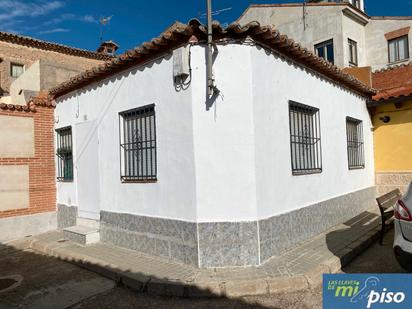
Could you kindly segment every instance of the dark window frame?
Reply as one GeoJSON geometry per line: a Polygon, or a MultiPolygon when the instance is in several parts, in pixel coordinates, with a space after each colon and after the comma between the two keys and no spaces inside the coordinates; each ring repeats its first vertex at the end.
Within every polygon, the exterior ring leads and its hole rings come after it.
{"type": "Polygon", "coordinates": [[[320,115],[320,109],[290,100],[289,103],[289,117],[290,139],[291,167],[292,171],[292,175],[297,176],[302,175],[317,174],[322,172],[322,155],[321,138],[320,115]],[[307,130],[309,126],[309,131],[307,130]]]}
{"type": "Polygon", "coordinates": [[[25,65],[23,64],[18,63],[14,62],[11,62],[10,65],[10,77],[15,78],[17,78],[23,74],[25,70],[25,65]],[[22,73],[18,76],[14,76],[13,73],[13,66],[17,66],[22,68],[22,73]]]}
{"type": "Polygon", "coordinates": [[[389,64],[394,63],[405,61],[409,59],[410,58],[409,49],[409,36],[410,35],[406,34],[390,40],[388,40],[388,62],[389,64]],[[400,55],[399,44],[400,40],[402,40],[404,39],[406,40],[405,49],[405,58],[400,59],[400,55]],[[390,49],[391,43],[395,43],[395,59],[392,60],[391,57],[390,49]]]}
{"type": "Polygon", "coordinates": [[[334,39],[332,38],[325,41],[318,43],[314,45],[315,53],[317,56],[322,58],[334,64],[335,56],[334,43],[334,39]],[[331,45],[332,47],[332,59],[329,59],[328,46],[331,45]],[[322,48],[324,56],[323,57],[320,53],[319,55],[319,49],[322,48]]]}
{"type": "Polygon", "coordinates": [[[351,3],[353,6],[359,9],[361,9],[361,5],[360,0],[352,0],[351,3]]]}
{"type": "Polygon", "coordinates": [[[146,183],[157,182],[157,154],[156,121],[155,104],[150,104],[125,111],[119,112],[119,127],[120,161],[120,178],[122,183],[146,183]]]}
{"type": "Polygon", "coordinates": [[[363,132],[363,121],[358,119],[347,116],[346,119],[346,124],[347,146],[348,166],[349,170],[360,169],[364,169],[365,167],[364,139],[363,132]]]}
{"type": "Polygon", "coordinates": [[[348,38],[349,56],[349,64],[354,66],[358,66],[358,49],[357,42],[349,38],[348,38]]]}
{"type": "Polygon", "coordinates": [[[70,126],[55,129],[56,135],[56,154],[58,162],[57,163],[57,181],[62,182],[72,182],[73,180],[74,169],[73,166],[73,142],[72,127],[70,126]]]}

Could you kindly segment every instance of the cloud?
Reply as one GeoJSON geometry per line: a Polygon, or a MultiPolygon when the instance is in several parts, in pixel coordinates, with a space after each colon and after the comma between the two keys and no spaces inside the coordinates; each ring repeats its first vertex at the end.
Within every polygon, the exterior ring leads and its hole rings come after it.
{"type": "Polygon", "coordinates": [[[65,28],[57,28],[53,29],[40,31],[38,33],[39,35],[44,34],[61,33],[70,32],[70,30],[65,28]]]}
{"type": "Polygon", "coordinates": [[[91,15],[86,15],[82,17],[81,20],[81,21],[85,22],[94,23],[98,23],[98,19],[95,17],[91,15]]]}
{"type": "Polygon", "coordinates": [[[64,6],[64,1],[37,1],[33,2],[14,0],[0,0],[0,5],[3,13],[0,13],[0,21],[11,21],[16,18],[23,17],[34,17],[47,15],[47,14],[64,6]]]}
{"type": "Polygon", "coordinates": [[[74,14],[68,13],[66,13],[48,20],[43,23],[43,26],[47,26],[56,25],[66,21],[77,21],[89,23],[98,23],[98,19],[92,15],[84,15],[78,16],[74,14]]]}
{"type": "Polygon", "coordinates": [[[45,34],[69,32],[70,30],[60,24],[69,21],[73,22],[90,23],[98,24],[98,18],[92,15],[78,15],[71,13],[56,14],[57,11],[65,6],[65,0],[0,0],[0,24],[3,31],[18,33],[32,33],[37,30],[37,34],[45,34]],[[37,18],[42,17],[40,22],[33,22],[32,18],[37,18]]]}

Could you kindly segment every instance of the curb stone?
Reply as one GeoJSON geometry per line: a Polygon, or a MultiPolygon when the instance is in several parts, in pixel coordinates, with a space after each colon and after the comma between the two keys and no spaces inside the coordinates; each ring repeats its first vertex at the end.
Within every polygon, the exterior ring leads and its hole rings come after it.
{"type": "Polygon", "coordinates": [[[224,297],[234,298],[243,296],[264,295],[295,292],[315,288],[322,284],[323,273],[335,273],[340,272],[342,268],[350,263],[354,258],[365,250],[379,238],[379,230],[372,230],[359,239],[318,265],[310,269],[303,274],[283,277],[272,277],[264,276],[249,280],[226,280],[214,278],[202,281],[180,281],[156,278],[140,273],[133,273],[116,265],[110,264],[101,259],[78,253],[72,252],[68,246],[71,242],[56,243],[52,241],[42,240],[34,238],[25,245],[33,250],[66,261],[99,274],[122,284],[134,290],[147,293],[152,295],[165,296],[190,297],[196,298],[201,297],[224,297]]]}

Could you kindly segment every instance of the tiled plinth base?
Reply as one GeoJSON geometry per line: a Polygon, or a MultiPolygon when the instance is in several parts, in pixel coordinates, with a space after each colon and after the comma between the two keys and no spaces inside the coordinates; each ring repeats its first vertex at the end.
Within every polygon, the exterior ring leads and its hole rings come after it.
{"type": "Polygon", "coordinates": [[[215,267],[248,266],[259,265],[271,257],[279,254],[291,247],[357,215],[374,205],[376,193],[375,187],[372,187],[344,195],[284,214],[257,221],[243,222],[210,222],[198,223],[134,215],[130,214],[101,211],[100,232],[101,241],[153,255],[167,258],[200,267],[215,267]]]}

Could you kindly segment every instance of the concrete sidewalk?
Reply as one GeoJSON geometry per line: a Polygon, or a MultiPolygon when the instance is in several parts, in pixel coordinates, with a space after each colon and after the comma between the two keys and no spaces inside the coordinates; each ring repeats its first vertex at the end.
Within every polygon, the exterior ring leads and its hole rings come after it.
{"type": "Polygon", "coordinates": [[[322,281],[322,274],[339,272],[342,268],[377,240],[379,235],[380,218],[376,207],[307,241],[302,243],[280,256],[275,257],[258,267],[199,269],[192,266],[150,256],[134,251],[102,243],[84,247],[64,240],[63,233],[58,231],[32,237],[27,243],[30,248],[40,253],[55,257],[81,266],[117,281],[131,288],[151,294],[160,295],[193,297],[210,296],[220,296],[235,297],[249,295],[258,295],[297,291],[305,289],[318,287],[322,281]]]}

